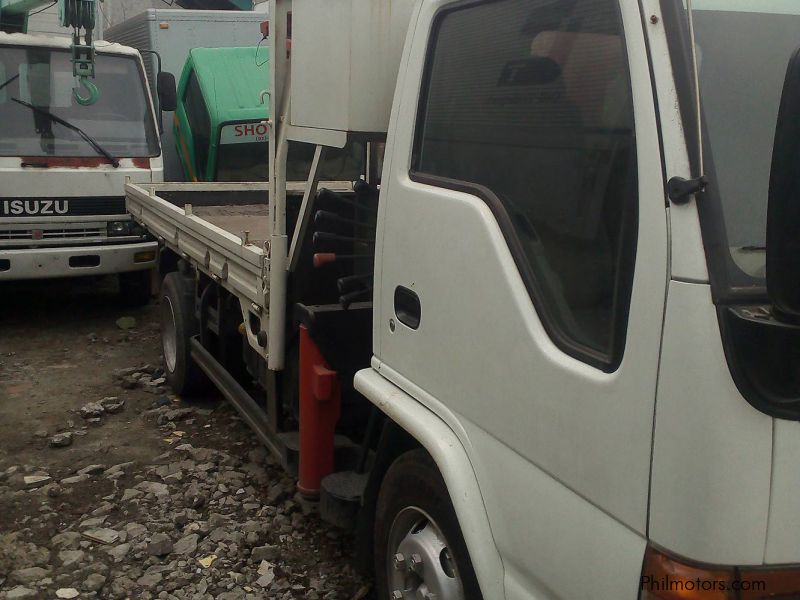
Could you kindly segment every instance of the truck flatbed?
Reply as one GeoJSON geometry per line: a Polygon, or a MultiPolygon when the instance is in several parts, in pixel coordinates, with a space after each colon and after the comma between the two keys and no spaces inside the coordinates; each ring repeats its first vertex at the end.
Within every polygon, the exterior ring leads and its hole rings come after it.
{"type": "Polygon", "coordinates": [[[246,205],[236,206],[217,205],[205,207],[198,207],[194,209],[194,215],[230,233],[238,235],[247,230],[250,243],[261,246],[268,238],[268,207],[264,205],[246,205]]]}
{"type": "MultiPolygon", "coordinates": [[[[126,185],[126,201],[128,211],[166,246],[239,297],[261,309],[267,306],[268,283],[263,277],[268,267],[268,254],[265,248],[269,224],[268,216],[269,184],[265,182],[242,183],[177,183],[131,184],[126,185]]],[[[305,189],[305,182],[289,182],[287,186],[287,217],[290,222],[296,217],[305,189]]],[[[319,185],[338,192],[352,192],[352,184],[348,182],[323,182],[319,185]]]]}

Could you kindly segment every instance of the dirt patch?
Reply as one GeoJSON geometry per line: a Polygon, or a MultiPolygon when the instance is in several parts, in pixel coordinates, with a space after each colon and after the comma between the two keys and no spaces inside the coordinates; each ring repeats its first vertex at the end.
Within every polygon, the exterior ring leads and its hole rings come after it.
{"type": "Polygon", "coordinates": [[[158,455],[158,434],[135,417],[153,400],[148,393],[120,389],[110,376],[114,369],[159,361],[160,351],[155,306],[133,310],[123,307],[118,298],[114,279],[102,281],[60,280],[0,285],[0,464],[37,464],[58,476],[89,460],[112,463],[133,460],[145,462],[158,455]],[[78,411],[85,403],[109,396],[119,396],[127,401],[127,409],[111,427],[90,427],[71,446],[49,450],[46,436],[82,423],[78,411]],[[125,331],[119,329],[114,322],[123,315],[137,318],[137,328],[125,331]]]}
{"type": "Polygon", "coordinates": [[[185,403],[162,386],[156,306],[130,311],[119,303],[114,282],[58,281],[0,285],[0,598],[41,598],[76,593],[82,598],[360,598],[370,598],[370,587],[350,567],[351,542],[348,536],[320,522],[313,506],[295,494],[294,483],[264,451],[230,406],[212,395],[203,402],[185,403]],[[53,438],[67,435],[72,441],[64,447],[51,447],[53,438]],[[136,326],[124,330],[116,323],[122,317],[133,317],[136,326]],[[104,401],[108,411],[85,405],[104,401]]]}

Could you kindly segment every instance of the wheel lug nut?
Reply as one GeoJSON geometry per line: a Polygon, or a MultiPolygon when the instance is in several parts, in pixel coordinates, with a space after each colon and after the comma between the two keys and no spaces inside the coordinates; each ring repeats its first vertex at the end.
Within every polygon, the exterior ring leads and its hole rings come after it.
{"type": "Polygon", "coordinates": [[[394,557],[394,568],[397,570],[403,570],[406,566],[406,560],[405,556],[401,553],[397,553],[394,557]]]}
{"type": "Polygon", "coordinates": [[[411,555],[409,563],[412,570],[416,572],[421,570],[423,566],[423,561],[420,555],[415,553],[411,555]]]}

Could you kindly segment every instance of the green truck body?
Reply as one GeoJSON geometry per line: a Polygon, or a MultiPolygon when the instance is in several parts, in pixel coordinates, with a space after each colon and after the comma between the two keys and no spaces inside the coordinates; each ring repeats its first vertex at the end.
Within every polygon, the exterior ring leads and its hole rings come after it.
{"type": "MultiPolygon", "coordinates": [[[[269,96],[262,92],[268,87],[268,54],[266,48],[236,47],[232,48],[196,48],[191,50],[184,66],[178,86],[178,103],[173,122],[177,150],[186,181],[263,181],[267,179],[269,96]]],[[[326,149],[322,170],[323,180],[351,181],[363,175],[364,144],[350,143],[342,150],[326,149]]],[[[292,143],[289,150],[287,180],[301,181],[306,180],[315,149],[310,144],[292,143]]]]}
{"type": "Polygon", "coordinates": [[[190,51],[181,76],[178,88],[178,106],[174,116],[175,139],[185,177],[189,181],[218,181],[219,159],[223,162],[219,180],[255,181],[266,177],[266,152],[263,148],[267,139],[268,97],[264,96],[264,104],[260,104],[260,92],[267,86],[267,49],[257,50],[253,47],[237,48],[196,48],[190,51]],[[241,177],[255,170],[265,171],[263,175],[257,172],[249,177],[241,177]],[[230,140],[223,138],[223,128],[225,134],[232,133],[230,140]],[[225,167],[230,163],[233,168],[230,174],[225,167]],[[241,132],[239,139],[235,139],[235,132],[241,132]],[[256,160],[263,154],[263,160],[256,160]]]}

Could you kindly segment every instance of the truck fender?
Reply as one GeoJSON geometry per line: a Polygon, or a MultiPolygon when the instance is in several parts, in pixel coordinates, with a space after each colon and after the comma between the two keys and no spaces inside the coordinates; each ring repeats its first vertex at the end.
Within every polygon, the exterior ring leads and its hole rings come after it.
{"type": "Polygon", "coordinates": [[[445,481],[484,599],[500,599],[505,597],[503,582],[503,565],[492,534],[487,512],[474,469],[464,446],[456,434],[442,419],[411,396],[386,379],[374,369],[368,368],[357,372],[354,379],[354,387],[390,419],[418,442],[431,456],[445,481]]]}

